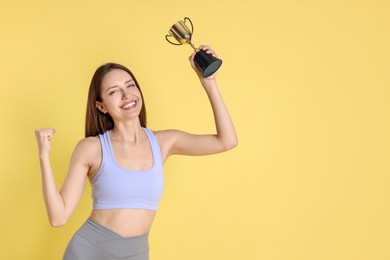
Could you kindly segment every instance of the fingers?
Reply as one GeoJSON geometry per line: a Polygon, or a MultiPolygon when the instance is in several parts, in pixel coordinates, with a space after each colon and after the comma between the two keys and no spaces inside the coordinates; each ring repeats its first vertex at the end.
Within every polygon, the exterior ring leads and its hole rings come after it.
{"type": "Polygon", "coordinates": [[[41,128],[43,129],[39,129],[35,130],[35,133],[39,151],[40,155],[44,155],[49,153],[50,149],[50,143],[52,139],[55,132],[55,129],[51,128],[41,128]]]}
{"type": "Polygon", "coordinates": [[[192,64],[194,59],[195,53],[192,53],[189,57],[189,60],[192,64]]]}
{"type": "Polygon", "coordinates": [[[54,134],[56,130],[52,128],[41,128],[43,129],[39,129],[35,130],[35,134],[37,138],[42,139],[46,139],[50,140],[52,139],[54,134]]]}
{"type": "Polygon", "coordinates": [[[208,54],[210,54],[214,57],[218,58],[218,56],[215,52],[210,46],[206,45],[201,45],[200,44],[199,49],[204,51],[208,54]]]}
{"type": "Polygon", "coordinates": [[[198,74],[200,73],[199,69],[196,65],[194,60],[195,54],[196,53],[192,53],[189,57],[189,60],[193,69],[194,69],[197,74],[198,74]]]}
{"type": "MultiPolygon", "coordinates": [[[[193,53],[189,56],[189,60],[193,69],[194,69],[197,74],[199,78],[203,78],[203,77],[202,73],[198,67],[195,63],[194,58],[196,54],[197,53],[193,53]]],[[[206,45],[200,45],[199,48],[199,50],[201,50],[205,52],[206,54],[211,55],[216,58],[218,58],[218,56],[216,53],[210,46],[206,45]]],[[[212,76],[211,74],[209,77],[206,78],[213,79],[214,79],[216,74],[215,72],[212,76]]]]}

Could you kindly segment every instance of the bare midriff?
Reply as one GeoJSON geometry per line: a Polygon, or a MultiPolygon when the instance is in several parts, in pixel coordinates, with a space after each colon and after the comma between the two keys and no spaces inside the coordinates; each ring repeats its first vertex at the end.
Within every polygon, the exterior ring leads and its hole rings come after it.
{"type": "Polygon", "coordinates": [[[142,209],[108,209],[100,210],[94,209],[91,214],[90,218],[99,224],[109,229],[123,237],[127,237],[138,236],[149,232],[151,228],[156,212],[157,211],[142,209]]]}

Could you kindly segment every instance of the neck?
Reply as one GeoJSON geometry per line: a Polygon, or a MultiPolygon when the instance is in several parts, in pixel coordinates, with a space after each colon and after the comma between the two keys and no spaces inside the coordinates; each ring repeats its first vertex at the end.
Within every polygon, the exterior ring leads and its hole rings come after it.
{"type": "Polygon", "coordinates": [[[140,124],[139,120],[135,120],[133,121],[127,122],[123,122],[115,123],[114,128],[111,130],[110,135],[112,139],[116,141],[133,142],[137,142],[143,130],[141,125],[140,124]]]}

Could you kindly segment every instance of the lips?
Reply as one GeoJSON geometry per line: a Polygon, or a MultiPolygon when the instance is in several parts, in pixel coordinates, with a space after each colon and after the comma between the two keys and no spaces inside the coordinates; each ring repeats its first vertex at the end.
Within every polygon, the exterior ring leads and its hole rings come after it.
{"type": "Polygon", "coordinates": [[[137,105],[137,102],[134,100],[127,102],[123,105],[120,107],[125,110],[129,110],[133,108],[137,105]]]}

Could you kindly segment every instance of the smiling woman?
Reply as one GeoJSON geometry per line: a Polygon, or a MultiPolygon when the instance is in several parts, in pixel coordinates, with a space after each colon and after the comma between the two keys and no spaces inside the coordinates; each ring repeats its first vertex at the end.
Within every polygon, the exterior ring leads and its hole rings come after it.
{"type": "MultiPolygon", "coordinates": [[[[145,260],[149,259],[148,235],[154,219],[164,188],[163,164],[168,157],[175,154],[188,155],[203,155],[223,152],[231,149],[237,145],[237,138],[233,124],[216,84],[215,73],[205,79],[194,63],[194,53],[189,58],[190,62],[209,98],[213,110],[217,134],[196,135],[177,130],[168,130],[152,131],[146,127],[146,111],[143,95],[136,79],[129,69],[119,64],[109,63],[98,68],[93,76],[89,91],[86,119],[85,138],[78,143],[72,155],[68,173],[60,192],[56,188],[49,160],[50,141],[53,137],[54,130],[49,128],[37,130],[36,135],[39,148],[44,199],[50,222],[53,226],[60,226],[66,223],[80,200],[87,177],[90,181],[92,186],[93,209],[89,218],[74,235],[66,248],[63,260],[118,259],[145,260]]],[[[216,57],[216,53],[207,46],[200,46],[204,51],[216,57]]]]}
{"type": "MultiPolygon", "coordinates": [[[[101,91],[100,101],[96,101],[96,107],[103,113],[112,117],[112,118],[118,116],[118,117],[123,116],[123,110],[127,111],[132,110],[134,113],[140,110],[143,103],[141,94],[138,88],[129,74],[125,71],[119,69],[115,69],[106,75],[102,81],[102,87],[101,91]],[[109,87],[110,82],[115,82],[116,85],[109,87]]],[[[138,117],[138,113],[134,115],[138,117]]]]}
{"type": "MultiPolygon", "coordinates": [[[[114,123],[112,118],[103,108],[101,104],[102,100],[102,93],[103,77],[109,72],[123,74],[125,82],[121,82],[117,83],[124,86],[121,87],[131,87],[136,86],[141,96],[142,105],[139,115],[140,123],[142,127],[146,127],[147,120],[146,119],[146,110],[144,100],[141,89],[134,75],[129,69],[122,65],[114,63],[108,63],[98,68],[95,73],[91,81],[88,98],[86,118],[85,137],[100,135],[104,130],[113,128],[114,123]],[[101,113],[96,108],[98,107],[101,113]]],[[[111,86],[105,85],[107,89],[104,91],[104,95],[112,95],[122,89],[116,84],[111,86]]],[[[106,84],[108,79],[104,79],[106,84]]]]}

